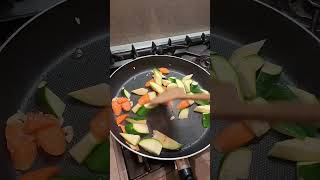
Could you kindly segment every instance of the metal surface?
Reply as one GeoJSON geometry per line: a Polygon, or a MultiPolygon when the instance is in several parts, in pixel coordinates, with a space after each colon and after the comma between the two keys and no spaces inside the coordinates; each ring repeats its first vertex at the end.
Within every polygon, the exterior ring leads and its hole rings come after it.
{"type": "MultiPolygon", "coordinates": [[[[212,50],[218,52],[227,57],[229,57],[234,50],[244,44],[263,39],[268,39],[260,54],[266,59],[279,65],[283,66],[285,76],[282,77],[282,81],[295,85],[319,96],[320,90],[318,75],[318,57],[320,57],[320,43],[319,39],[298,22],[277,10],[259,1],[246,0],[239,2],[226,0],[224,1],[215,1],[212,8],[212,23],[211,38],[212,50]],[[228,12],[224,11],[228,7],[228,12]],[[233,2],[233,6],[229,5],[233,2]]],[[[249,180],[289,180],[296,179],[296,174],[295,163],[274,158],[269,158],[268,153],[274,143],[280,141],[287,139],[289,137],[279,134],[271,129],[267,134],[260,138],[253,141],[248,147],[253,150],[253,158],[251,166],[249,180]]],[[[212,158],[212,163],[211,179],[218,179],[220,162],[222,158],[223,154],[219,153],[213,148],[211,148],[212,158]]],[[[228,123],[220,120],[216,120],[212,127],[213,133],[217,133],[223,129],[228,123]]]]}
{"type": "MultiPolygon", "coordinates": [[[[67,105],[64,115],[64,126],[69,125],[73,126],[75,136],[72,142],[67,146],[67,150],[79,140],[89,129],[89,121],[99,109],[84,105],[73,100],[68,97],[67,93],[71,91],[99,83],[107,81],[108,65],[109,65],[106,45],[108,42],[107,30],[108,19],[105,13],[107,5],[106,1],[76,1],[71,0],[55,6],[34,17],[25,24],[6,41],[0,48],[0,58],[2,61],[0,76],[2,82],[8,86],[1,89],[1,93],[6,94],[2,99],[4,103],[1,104],[1,126],[0,134],[1,140],[0,151],[2,155],[0,167],[3,170],[1,174],[1,179],[14,179],[22,173],[19,171],[15,171],[10,160],[10,156],[6,148],[6,143],[4,135],[5,120],[19,109],[23,111],[36,111],[40,109],[35,103],[35,95],[38,83],[42,80],[46,80],[49,86],[67,105]],[[81,18],[80,24],[75,21],[75,17],[81,18]]],[[[58,157],[48,156],[42,151],[31,169],[52,165],[57,165],[61,167],[63,175],[75,176],[76,175],[91,176],[95,174],[91,172],[84,166],[77,164],[70,156],[67,152],[63,155],[58,157]]]]}
{"type": "MultiPolygon", "coordinates": [[[[158,130],[160,131],[184,145],[180,151],[171,151],[163,150],[158,157],[144,151],[137,152],[128,147],[123,138],[119,135],[120,131],[119,127],[113,121],[111,125],[111,135],[121,144],[128,149],[142,156],[154,159],[163,160],[173,160],[187,158],[199,153],[209,147],[209,142],[211,138],[210,134],[210,130],[202,127],[201,118],[201,114],[192,112],[193,107],[191,107],[189,114],[189,118],[184,120],[179,120],[176,112],[172,113],[165,106],[160,106],[149,112],[147,119],[150,132],[153,130],[158,130]],[[171,114],[175,115],[176,119],[170,120],[171,114]]],[[[154,56],[147,56],[135,59],[135,60],[121,67],[111,75],[112,93],[112,97],[116,97],[120,96],[121,88],[124,87],[130,91],[137,88],[143,87],[146,81],[150,79],[152,75],[151,70],[156,67],[168,67],[171,71],[170,76],[175,76],[179,78],[192,73],[194,74],[193,79],[198,82],[205,89],[210,89],[208,83],[210,79],[209,73],[204,69],[193,63],[184,59],[171,56],[159,55],[154,56]]],[[[136,103],[138,97],[134,97],[133,101],[136,103]]]]}

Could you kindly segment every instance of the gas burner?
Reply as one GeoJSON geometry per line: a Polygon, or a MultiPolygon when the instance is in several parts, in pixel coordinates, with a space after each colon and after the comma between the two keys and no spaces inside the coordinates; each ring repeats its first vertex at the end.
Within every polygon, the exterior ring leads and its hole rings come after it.
{"type": "Polygon", "coordinates": [[[195,59],[195,62],[199,64],[206,69],[209,70],[211,69],[211,61],[210,56],[206,55],[203,55],[195,59]]]}
{"type": "Polygon", "coordinates": [[[319,0],[290,0],[288,1],[291,12],[292,13],[294,17],[296,17],[299,22],[303,24],[308,28],[314,33],[317,33],[320,29],[316,28],[318,27],[319,20],[320,2],[319,0]]]}

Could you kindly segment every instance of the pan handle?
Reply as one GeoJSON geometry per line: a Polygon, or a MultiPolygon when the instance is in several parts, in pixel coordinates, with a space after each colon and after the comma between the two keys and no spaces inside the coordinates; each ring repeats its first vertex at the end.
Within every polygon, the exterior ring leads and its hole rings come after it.
{"type": "Polygon", "coordinates": [[[176,166],[181,180],[195,180],[194,175],[193,177],[192,169],[191,167],[188,159],[179,159],[181,160],[176,160],[175,163],[176,166]]]}

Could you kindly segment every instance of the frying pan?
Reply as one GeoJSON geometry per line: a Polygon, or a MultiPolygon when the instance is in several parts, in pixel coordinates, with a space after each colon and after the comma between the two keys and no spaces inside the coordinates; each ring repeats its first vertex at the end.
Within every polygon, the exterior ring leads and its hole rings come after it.
{"type": "MultiPolygon", "coordinates": [[[[177,119],[169,120],[172,115],[178,116],[176,114],[171,112],[164,106],[158,106],[149,113],[148,112],[147,121],[150,133],[153,130],[158,130],[179,142],[183,144],[183,146],[180,150],[172,151],[163,150],[159,156],[155,156],[141,149],[139,152],[133,150],[128,146],[120,135],[121,129],[116,125],[115,121],[111,123],[111,134],[122,146],[139,155],[149,158],[160,160],[176,160],[188,158],[201,152],[209,147],[211,136],[210,129],[202,128],[201,118],[201,114],[192,111],[193,107],[190,110],[188,119],[182,120],[177,119]]],[[[193,80],[197,81],[204,89],[209,90],[210,88],[210,73],[195,63],[177,57],[162,55],[153,55],[151,56],[145,56],[134,60],[117,69],[111,76],[110,82],[112,85],[112,97],[121,97],[121,91],[123,87],[129,91],[143,87],[146,82],[152,78],[152,69],[160,67],[167,67],[171,70],[169,76],[174,76],[180,78],[189,74],[193,74],[193,80]]],[[[132,102],[137,103],[138,96],[132,95],[132,102]]]]}
{"type": "MultiPolygon", "coordinates": [[[[1,61],[0,70],[1,89],[0,138],[1,167],[0,179],[10,180],[18,177],[22,172],[16,171],[11,163],[10,156],[6,148],[6,143],[4,132],[7,118],[19,109],[25,112],[38,110],[34,98],[38,83],[42,80],[47,81],[49,88],[57,94],[67,105],[64,115],[64,125],[71,125],[74,129],[74,138],[71,143],[67,145],[67,151],[87,133],[89,129],[89,121],[100,109],[91,107],[74,101],[67,96],[68,92],[83,88],[107,81],[108,68],[109,64],[107,45],[109,41],[107,33],[108,29],[109,19],[107,15],[109,8],[109,3],[103,1],[69,0],[58,4],[44,11],[31,19],[13,34],[0,48],[0,57],[1,61]]],[[[92,176],[96,175],[83,166],[79,166],[67,153],[60,157],[45,156],[43,152],[34,164],[33,169],[51,165],[58,165],[62,170],[61,175],[78,176],[92,176]]]]}
{"type": "MultiPolygon", "coordinates": [[[[211,50],[220,53],[228,58],[234,50],[242,45],[264,39],[268,39],[260,54],[267,60],[282,66],[285,72],[281,80],[288,83],[304,89],[319,96],[320,90],[320,83],[318,67],[320,54],[320,42],[318,38],[296,21],[284,14],[260,1],[254,0],[244,0],[240,1],[224,0],[211,2],[211,50]]],[[[289,180],[296,179],[295,163],[272,158],[267,158],[267,154],[275,142],[284,140],[288,138],[271,130],[266,135],[254,142],[249,146],[253,151],[253,157],[249,179],[260,179],[289,180]]],[[[223,155],[219,153],[213,148],[211,148],[211,165],[212,163],[211,176],[212,179],[217,179],[221,160],[223,155]]],[[[213,134],[217,133],[229,123],[221,120],[215,120],[212,126],[213,134]]]]}

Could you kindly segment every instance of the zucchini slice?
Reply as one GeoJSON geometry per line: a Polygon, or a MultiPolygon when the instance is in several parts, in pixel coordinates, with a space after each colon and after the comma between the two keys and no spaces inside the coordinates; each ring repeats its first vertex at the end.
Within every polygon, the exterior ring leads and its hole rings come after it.
{"type": "Polygon", "coordinates": [[[158,69],[154,68],[153,71],[155,83],[160,86],[162,86],[162,75],[160,71],[158,69]]]}
{"type": "Polygon", "coordinates": [[[140,146],[145,150],[150,153],[157,155],[160,155],[162,149],[162,145],[158,140],[151,138],[146,138],[148,139],[144,139],[139,142],[139,146],[140,146]]]}
{"type": "Polygon", "coordinates": [[[183,89],[184,91],[185,94],[186,92],[185,85],[184,84],[180,79],[176,79],[176,83],[178,87],[183,89]]]}
{"type": "Polygon", "coordinates": [[[89,133],[84,136],[80,141],[69,150],[70,155],[79,163],[81,164],[91,152],[100,142],[89,132],[89,133]]]}
{"type": "Polygon", "coordinates": [[[189,93],[191,90],[190,86],[193,81],[194,80],[188,79],[186,80],[184,80],[182,81],[184,85],[186,93],[189,93]]]}
{"type": "Polygon", "coordinates": [[[124,133],[120,133],[121,136],[128,142],[133,145],[137,145],[138,144],[140,140],[140,136],[139,135],[129,134],[124,133]]]}
{"type": "MultiPolygon", "coordinates": [[[[38,89],[38,94],[39,102],[47,107],[49,111],[55,115],[56,117],[61,118],[65,110],[66,105],[65,104],[55,93],[51,91],[48,87],[44,86],[44,87],[38,89]]],[[[72,95],[76,95],[75,94],[79,95],[79,93],[72,93],[72,95]]],[[[100,102],[95,105],[101,104],[99,105],[105,104],[104,102],[100,104],[100,102]]],[[[94,104],[96,103],[92,103],[90,104],[94,104]]],[[[74,96],[77,97],[79,96],[74,96]]]]}
{"type": "Polygon", "coordinates": [[[143,106],[139,104],[136,104],[131,110],[133,111],[131,112],[137,113],[137,111],[143,106]]]}
{"type": "Polygon", "coordinates": [[[241,91],[239,77],[236,71],[232,65],[227,61],[227,59],[221,56],[217,55],[213,54],[215,55],[211,55],[212,68],[215,72],[217,80],[221,81],[219,82],[229,83],[233,85],[236,89],[239,97],[242,101],[243,97],[243,96],[241,91]]]}
{"type": "Polygon", "coordinates": [[[175,150],[177,150],[181,148],[182,146],[182,144],[181,144],[176,141],[172,139],[166,135],[156,130],[153,130],[153,138],[159,141],[162,145],[164,149],[175,150]]]}
{"type": "Polygon", "coordinates": [[[167,88],[167,89],[174,88],[178,87],[176,83],[172,83],[168,85],[167,88]]]}
{"type": "MultiPolygon", "coordinates": [[[[267,132],[268,132],[271,127],[267,121],[259,120],[253,120],[255,121],[249,120],[245,120],[246,125],[254,132],[257,137],[259,137],[263,135],[267,132]]],[[[262,98],[259,97],[255,99],[249,102],[249,103],[256,104],[265,104],[268,102],[262,98]]]]}
{"type": "Polygon", "coordinates": [[[172,83],[176,83],[176,79],[178,78],[175,77],[169,77],[168,80],[172,83]]]}
{"type": "Polygon", "coordinates": [[[310,127],[312,126],[303,125],[298,123],[292,122],[280,122],[280,123],[273,125],[273,129],[280,133],[284,134],[288,136],[293,137],[300,139],[303,139],[307,137],[315,137],[316,135],[316,128],[310,127]]]}
{"type": "Polygon", "coordinates": [[[170,83],[171,85],[171,81],[163,79],[162,82],[163,86],[167,87],[170,83]]]}
{"type": "Polygon", "coordinates": [[[252,158],[252,152],[250,149],[246,148],[241,148],[239,149],[234,151],[227,154],[224,159],[222,163],[221,168],[219,174],[219,179],[224,180],[233,180],[244,179],[248,179],[249,175],[252,158]]]}
{"type": "Polygon", "coordinates": [[[149,108],[145,105],[143,105],[143,107],[142,105],[136,113],[138,116],[142,117],[146,117],[151,108],[149,108]]]}
{"type": "Polygon", "coordinates": [[[186,109],[182,109],[179,113],[179,119],[187,119],[189,114],[189,108],[184,108],[186,109]]]}
{"type": "Polygon", "coordinates": [[[193,76],[193,74],[188,74],[190,75],[186,75],[186,76],[182,78],[182,81],[188,80],[192,80],[191,79],[193,76]]]}
{"type": "Polygon", "coordinates": [[[144,95],[148,93],[148,89],[144,88],[139,88],[137,89],[131,91],[131,92],[137,95],[143,96],[144,95]]]}
{"type": "Polygon", "coordinates": [[[126,118],[126,121],[130,123],[137,124],[146,124],[147,122],[148,121],[142,118],[138,117],[139,118],[126,118]]]}
{"type": "Polygon", "coordinates": [[[194,110],[195,112],[204,113],[210,113],[210,105],[204,105],[202,106],[197,106],[194,110]]]}
{"type": "Polygon", "coordinates": [[[158,83],[150,82],[150,85],[153,90],[160,94],[164,92],[164,90],[162,86],[157,84],[158,83]]]}
{"type": "Polygon", "coordinates": [[[299,180],[316,180],[320,179],[320,162],[298,162],[297,165],[297,175],[299,180]]]}
{"type": "Polygon", "coordinates": [[[264,61],[260,56],[256,55],[252,55],[250,56],[244,57],[242,61],[238,62],[238,65],[234,67],[238,73],[240,82],[241,91],[246,99],[251,99],[256,97],[256,72],[263,66],[264,62],[264,61]]]}
{"type": "Polygon", "coordinates": [[[125,125],[125,129],[128,134],[143,135],[148,134],[149,132],[148,126],[145,124],[137,124],[129,123],[125,125]]]}
{"type": "Polygon", "coordinates": [[[299,162],[297,161],[320,161],[320,139],[307,137],[303,140],[299,139],[291,139],[275,143],[273,147],[269,153],[269,155],[275,157],[287,160],[299,162]]]}
{"type": "Polygon", "coordinates": [[[68,95],[84,103],[95,106],[103,106],[110,105],[110,87],[106,83],[102,83],[94,86],[89,87],[75,91],[69,93],[68,95]]]}
{"type": "Polygon", "coordinates": [[[203,113],[202,118],[202,124],[204,128],[210,128],[211,118],[210,117],[210,113],[203,113]]]}
{"type": "Polygon", "coordinates": [[[256,84],[257,96],[262,97],[264,98],[270,89],[273,85],[278,83],[282,72],[282,67],[271,63],[269,62],[265,62],[257,78],[256,84]]]}
{"type": "Polygon", "coordinates": [[[232,54],[230,58],[230,62],[234,65],[237,65],[238,62],[242,60],[242,58],[252,55],[254,55],[258,54],[258,53],[263,46],[266,40],[261,40],[256,42],[248,44],[247,44],[235,50],[232,54]]]}
{"type": "Polygon", "coordinates": [[[318,104],[319,102],[315,95],[312,94],[308,92],[298,88],[288,85],[288,88],[295,94],[298,99],[299,102],[309,104],[318,104]]]}
{"type": "Polygon", "coordinates": [[[129,92],[124,88],[122,89],[122,93],[126,98],[130,99],[131,95],[130,92],[129,92]]]}
{"type": "Polygon", "coordinates": [[[202,93],[203,92],[198,84],[198,82],[193,81],[190,85],[190,91],[193,93],[202,93]]]}

